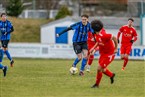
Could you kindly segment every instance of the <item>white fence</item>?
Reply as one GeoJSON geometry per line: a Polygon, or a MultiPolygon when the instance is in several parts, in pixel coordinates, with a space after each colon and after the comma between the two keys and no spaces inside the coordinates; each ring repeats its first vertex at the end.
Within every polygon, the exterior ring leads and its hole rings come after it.
{"type": "MultiPolygon", "coordinates": [[[[9,45],[9,50],[11,54],[13,57],[22,58],[52,58],[69,59],[76,58],[76,56],[73,50],[73,49],[72,45],[60,44],[55,44],[51,45],[45,44],[38,44],[22,43],[12,43],[10,44],[9,45]]],[[[130,54],[130,59],[143,60],[145,60],[145,47],[143,46],[133,46],[131,56],[130,54]]],[[[120,53],[119,55],[120,49],[119,47],[118,49],[118,53],[116,55],[116,59],[119,59],[120,57],[120,53]]],[[[99,52],[96,52],[95,57],[98,58],[99,56],[99,52]]]]}

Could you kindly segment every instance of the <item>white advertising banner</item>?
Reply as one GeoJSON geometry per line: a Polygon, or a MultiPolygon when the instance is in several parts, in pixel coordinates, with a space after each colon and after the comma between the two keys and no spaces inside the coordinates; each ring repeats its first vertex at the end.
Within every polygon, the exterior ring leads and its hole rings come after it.
{"type": "MultiPolygon", "coordinates": [[[[55,44],[51,45],[45,44],[38,44],[16,43],[12,43],[10,44],[9,45],[9,50],[11,54],[13,57],[24,58],[52,58],[69,59],[76,58],[76,56],[73,50],[73,46],[72,45],[62,44],[55,44]]],[[[129,58],[132,59],[141,60],[145,60],[145,47],[143,46],[133,46],[132,49],[131,53],[129,58]]],[[[117,53],[115,58],[118,59],[120,58],[120,48],[118,48],[118,53],[117,53]]],[[[96,58],[100,57],[99,56],[99,52],[96,52],[95,55],[96,58]]]]}

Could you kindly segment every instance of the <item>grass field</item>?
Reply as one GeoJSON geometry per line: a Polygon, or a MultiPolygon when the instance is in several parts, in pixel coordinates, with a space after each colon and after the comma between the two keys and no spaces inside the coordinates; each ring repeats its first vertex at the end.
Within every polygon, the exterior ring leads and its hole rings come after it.
{"type": "MultiPolygon", "coordinates": [[[[15,59],[15,65],[12,69],[9,65],[8,73],[6,77],[7,78],[3,78],[2,73],[2,71],[0,71],[0,97],[144,97],[144,91],[145,93],[144,86],[145,82],[144,78],[145,78],[144,74],[145,68],[144,70],[145,62],[143,61],[129,61],[129,62],[125,71],[121,71],[122,63],[124,62],[120,61],[114,61],[109,67],[110,70],[116,73],[115,82],[115,83],[111,85],[110,83],[110,79],[106,76],[104,75],[100,84],[100,88],[96,88],[94,89],[90,88],[94,83],[95,82],[95,78],[97,65],[97,60],[95,60],[91,68],[91,72],[89,73],[85,72],[85,76],[82,77],[78,75],[79,74],[73,76],[69,74],[69,68],[70,68],[73,61],[74,60],[67,60],[47,59],[15,59]]],[[[3,63],[5,64],[9,64],[9,60],[5,58],[3,63]]],[[[79,62],[78,67],[81,66],[79,62]]]]}

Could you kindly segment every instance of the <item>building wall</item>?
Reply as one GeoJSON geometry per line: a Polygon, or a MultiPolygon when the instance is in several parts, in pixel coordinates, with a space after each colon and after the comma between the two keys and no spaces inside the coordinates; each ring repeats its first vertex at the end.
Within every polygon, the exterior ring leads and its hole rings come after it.
{"type": "MultiPolygon", "coordinates": [[[[55,28],[58,27],[67,27],[74,23],[75,22],[70,21],[66,21],[64,22],[63,22],[51,25],[43,27],[41,27],[41,43],[46,44],[55,44],[55,36],[56,38],[55,33],[55,28]]],[[[68,31],[68,37],[69,41],[68,39],[68,44],[71,44],[72,42],[73,31],[68,31]]]]}

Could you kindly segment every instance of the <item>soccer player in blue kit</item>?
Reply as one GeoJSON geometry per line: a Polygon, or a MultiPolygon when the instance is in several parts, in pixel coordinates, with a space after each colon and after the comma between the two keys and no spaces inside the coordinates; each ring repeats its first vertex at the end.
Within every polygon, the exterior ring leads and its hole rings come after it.
{"type": "Polygon", "coordinates": [[[13,67],[14,62],[8,50],[8,44],[10,40],[11,34],[12,31],[13,33],[14,29],[11,22],[8,20],[7,19],[6,13],[2,13],[1,16],[2,20],[1,18],[0,25],[0,29],[1,35],[0,40],[1,38],[2,47],[4,52],[7,56],[7,57],[10,61],[10,66],[13,67]]]}
{"type": "Polygon", "coordinates": [[[84,71],[86,63],[87,63],[88,51],[87,42],[88,32],[90,31],[92,32],[90,24],[88,21],[89,16],[85,14],[81,16],[82,21],[79,22],[72,25],[66,29],[61,32],[55,35],[58,37],[62,34],[70,30],[75,30],[72,41],[73,41],[73,48],[77,56],[77,57],[74,61],[73,65],[71,66],[76,67],[77,64],[81,59],[82,61],[80,70],[79,75],[82,76],[84,75],[84,71]]]}
{"type": "Polygon", "coordinates": [[[4,70],[3,71],[4,77],[6,76],[7,68],[7,66],[2,65],[3,55],[4,54],[2,49],[0,47],[0,69],[4,70]]]}

